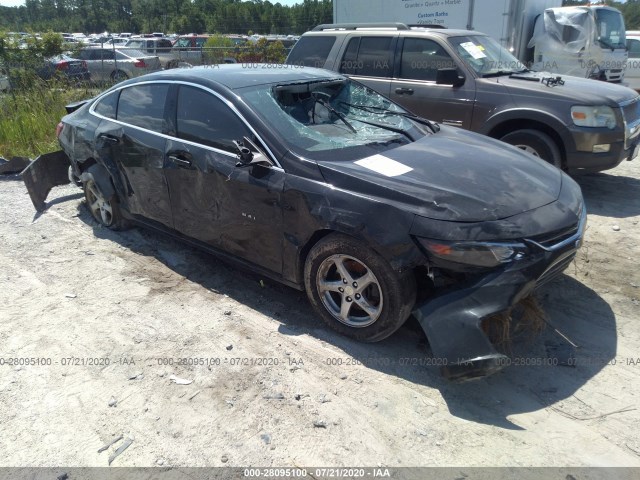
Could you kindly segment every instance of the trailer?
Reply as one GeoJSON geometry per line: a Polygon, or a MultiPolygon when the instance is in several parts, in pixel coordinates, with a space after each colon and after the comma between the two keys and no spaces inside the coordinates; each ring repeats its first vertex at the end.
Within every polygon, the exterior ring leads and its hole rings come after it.
{"type": "Polygon", "coordinates": [[[345,24],[381,22],[400,22],[408,25],[473,30],[488,34],[498,41],[520,60],[533,69],[616,82],[622,82],[627,54],[625,39],[624,21],[621,13],[616,9],[602,5],[563,7],[561,0],[333,0],[334,24],[345,24]]]}

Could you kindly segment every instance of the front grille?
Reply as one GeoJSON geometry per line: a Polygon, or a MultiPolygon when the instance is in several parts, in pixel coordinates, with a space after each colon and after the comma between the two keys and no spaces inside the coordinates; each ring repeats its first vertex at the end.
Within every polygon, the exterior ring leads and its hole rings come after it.
{"type": "Polygon", "coordinates": [[[566,255],[562,256],[558,259],[551,265],[545,271],[538,279],[536,283],[536,288],[537,288],[551,281],[562,273],[571,263],[574,259],[578,251],[574,250],[566,255]]]}
{"type": "Polygon", "coordinates": [[[625,149],[629,149],[633,142],[640,132],[640,103],[637,96],[636,98],[628,102],[621,104],[625,127],[625,149]]]}
{"type": "Polygon", "coordinates": [[[530,238],[537,243],[547,248],[550,248],[575,235],[578,232],[579,226],[577,222],[576,224],[568,228],[563,229],[532,237],[530,238]]]}

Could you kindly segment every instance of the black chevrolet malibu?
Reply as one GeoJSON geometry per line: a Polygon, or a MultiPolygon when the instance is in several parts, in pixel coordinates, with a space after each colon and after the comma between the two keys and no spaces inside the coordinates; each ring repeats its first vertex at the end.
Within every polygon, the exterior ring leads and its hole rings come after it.
{"type": "MultiPolygon", "coordinates": [[[[560,170],[516,148],[476,134],[436,124],[416,116],[363,85],[335,73],[310,68],[230,65],[213,68],[173,69],[123,82],[85,103],[70,107],[58,128],[59,140],[71,164],[72,176],[84,189],[87,206],[97,221],[116,230],[132,222],[164,231],[294,288],[305,289],[317,315],[336,331],[358,340],[372,342],[389,337],[413,313],[425,330],[434,354],[448,378],[466,379],[495,372],[506,363],[483,332],[482,319],[508,309],[565,269],[577,252],[584,232],[586,214],[579,186],[560,170]]],[[[23,174],[34,199],[38,196],[38,168],[37,162],[23,174]]]]}

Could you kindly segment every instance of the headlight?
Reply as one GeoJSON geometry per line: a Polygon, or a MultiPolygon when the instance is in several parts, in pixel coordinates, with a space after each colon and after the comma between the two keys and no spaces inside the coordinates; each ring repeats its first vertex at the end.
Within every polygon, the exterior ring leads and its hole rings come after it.
{"type": "Polygon", "coordinates": [[[484,267],[495,267],[499,265],[519,260],[525,257],[527,252],[527,248],[524,244],[518,243],[496,243],[474,242],[448,242],[418,238],[421,245],[425,247],[430,254],[436,257],[452,262],[484,267]]]}
{"type": "Polygon", "coordinates": [[[605,106],[575,106],[571,108],[571,113],[572,119],[575,125],[585,127],[606,127],[610,129],[614,129],[617,123],[615,113],[611,107],[605,106]]]}

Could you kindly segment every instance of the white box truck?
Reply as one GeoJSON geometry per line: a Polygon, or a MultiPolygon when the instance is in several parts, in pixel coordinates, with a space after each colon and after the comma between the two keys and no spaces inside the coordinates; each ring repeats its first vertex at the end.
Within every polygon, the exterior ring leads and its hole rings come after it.
{"type": "Polygon", "coordinates": [[[333,0],[334,23],[343,24],[382,22],[400,22],[405,24],[475,30],[492,36],[532,69],[617,82],[622,82],[627,55],[623,17],[618,10],[601,5],[562,7],[562,0],[333,0]]]}

